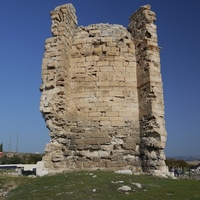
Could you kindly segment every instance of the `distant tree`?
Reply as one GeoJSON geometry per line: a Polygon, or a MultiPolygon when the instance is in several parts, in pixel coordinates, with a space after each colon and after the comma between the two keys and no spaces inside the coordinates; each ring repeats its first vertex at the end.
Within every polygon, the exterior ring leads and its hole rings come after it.
{"type": "Polygon", "coordinates": [[[0,164],[23,164],[21,157],[17,155],[12,155],[14,156],[10,157],[5,154],[6,155],[3,155],[0,159],[0,164]]]}
{"type": "Polygon", "coordinates": [[[181,168],[189,168],[189,166],[187,162],[183,160],[173,159],[167,158],[166,160],[166,164],[169,168],[170,171],[172,167],[173,169],[173,167],[178,168],[178,167],[181,168]]]}
{"type": "Polygon", "coordinates": [[[28,164],[36,164],[37,162],[42,160],[42,156],[44,155],[40,154],[29,154],[25,159],[25,163],[28,164]]]}
{"type": "Polygon", "coordinates": [[[0,152],[3,152],[3,143],[1,143],[0,146],[0,152]]]}
{"type": "Polygon", "coordinates": [[[15,154],[11,156],[9,156],[5,154],[0,158],[0,164],[36,164],[37,162],[42,160],[42,158],[43,154],[15,154]]]}
{"type": "Polygon", "coordinates": [[[14,155],[14,156],[10,158],[11,165],[12,164],[23,164],[23,162],[21,157],[17,155],[14,155]]]}
{"type": "Polygon", "coordinates": [[[9,160],[8,162],[8,156],[4,154],[0,159],[0,164],[8,164],[9,160]]]}

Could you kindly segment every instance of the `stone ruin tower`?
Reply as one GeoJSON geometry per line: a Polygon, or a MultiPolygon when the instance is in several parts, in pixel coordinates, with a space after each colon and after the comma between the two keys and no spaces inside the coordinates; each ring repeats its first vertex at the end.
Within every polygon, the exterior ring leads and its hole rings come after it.
{"type": "Polygon", "coordinates": [[[84,27],[78,25],[74,7],[70,3],[55,8],[51,13],[52,27],[51,25],[52,37],[46,40],[44,57],[42,63],[42,84],[40,88],[42,93],[40,105],[40,109],[50,132],[51,142],[46,145],[44,158],[42,162],[44,173],[53,173],[72,170],[86,170],[95,169],[110,170],[129,169],[135,172],[144,172],[151,173],[157,170],[162,172],[166,171],[164,150],[166,139],[162,82],[160,70],[160,58],[155,21],[156,19],[155,13],[150,10],[150,5],[143,6],[130,17],[130,22],[128,29],[120,25],[102,24],[95,24],[84,27]]]}

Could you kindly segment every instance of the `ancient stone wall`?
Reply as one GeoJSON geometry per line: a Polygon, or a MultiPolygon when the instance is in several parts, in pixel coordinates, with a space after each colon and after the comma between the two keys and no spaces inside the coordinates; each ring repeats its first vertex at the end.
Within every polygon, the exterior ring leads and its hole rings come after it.
{"type": "Polygon", "coordinates": [[[159,50],[157,42],[156,26],[154,25],[155,15],[150,9],[149,5],[142,7],[130,17],[130,23],[128,29],[120,25],[96,24],[85,27],[78,27],[74,7],[69,3],[56,8],[51,12],[52,26],[52,37],[46,40],[44,57],[42,64],[42,77],[40,109],[50,131],[51,142],[46,145],[43,161],[45,169],[49,172],[57,172],[70,170],[95,169],[113,170],[122,169],[130,169],[135,172],[151,172],[155,170],[165,171],[165,158],[163,150],[165,145],[166,135],[164,123],[164,109],[159,50]]]}
{"type": "Polygon", "coordinates": [[[156,26],[154,23],[156,19],[155,13],[150,10],[150,6],[148,5],[143,7],[142,7],[130,17],[130,23],[128,28],[132,35],[136,49],[137,73],[137,83],[139,103],[140,136],[141,140],[140,145],[140,150],[142,165],[144,171],[150,171],[159,168],[161,169],[165,165],[164,161],[165,157],[163,149],[164,149],[166,140],[166,136],[164,116],[164,107],[163,96],[162,81],[160,71],[160,55],[159,53],[160,49],[158,46],[156,26]]]}

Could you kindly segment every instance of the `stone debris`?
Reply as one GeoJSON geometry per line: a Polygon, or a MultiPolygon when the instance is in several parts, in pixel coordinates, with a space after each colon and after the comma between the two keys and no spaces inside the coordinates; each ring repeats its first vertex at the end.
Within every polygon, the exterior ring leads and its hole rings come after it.
{"type": "Polygon", "coordinates": [[[155,176],[163,178],[170,178],[174,179],[177,177],[172,176],[170,172],[167,172],[163,173],[163,172],[159,170],[155,170],[151,173],[154,177],[155,176]]]}
{"type": "Polygon", "coordinates": [[[66,192],[66,194],[73,194],[75,192],[66,192]]]}
{"type": "Polygon", "coordinates": [[[137,175],[141,175],[141,172],[136,172],[132,174],[139,176],[137,175]]]}
{"type": "Polygon", "coordinates": [[[0,197],[5,197],[7,195],[8,191],[3,189],[0,189],[0,197]]]}
{"type": "Polygon", "coordinates": [[[156,19],[155,13],[150,10],[150,5],[143,6],[131,15],[128,28],[114,24],[94,24],[87,26],[77,26],[77,20],[75,9],[71,3],[56,7],[51,13],[52,24],[51,28],[52,36],[45,41],[45,50],[42,62],[42,76],[40,110],[50,131],[51,140],[46,146],[44,156],[37,169],[37,175],[74,170],[91,170],[99,169],[120,170],[129,169],[133,172],[141,172],[150,173],[156,169],[166,173],[165,156],[164,151],[166,139],[162,82],[160,67],[160,49],[158,45],[156,27],[154,23],[156,19]]]}
{"type": "Polygon", "coordinates": [[[120,183],[124,183],[124,181],[112,181],[110,182],[116,184],[120,183]]]}
{"type": "Polygon", "coordinates": [[[36,178],[36,176],[34,175],[28,175],[28,177],[32,178],[36,178]]]}
{"type": "Polygon", "coordinates": [[[92,189],[92,193],[93,191],[95,194],[96,190],[97,189],[92,189]]]}
{"type": "Polygon", "coordinates": [[[115,171],[115,173],[122,174],[132,175],[133,174],[131,170],[117,170],[119,171],[115,171]]]}
{"type": "Polygon", "coordinates": [[[124,185],[124,186],[119,187],[118,190],[125,192],[127,192],[131,191],[131,187],[129,186],[124,185]]]}
{"type": "Polygon", "coordinates": [[[142,189],[142,185],[139,183],[133,183],[131,184],[135,186],[139,189],[142,189]]]}

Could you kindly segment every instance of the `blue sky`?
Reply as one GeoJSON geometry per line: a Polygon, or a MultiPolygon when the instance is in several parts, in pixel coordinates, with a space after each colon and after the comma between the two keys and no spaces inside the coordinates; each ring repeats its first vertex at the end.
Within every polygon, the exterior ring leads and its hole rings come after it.
{"type": "Polygon", "coordinates": [[[18,135],[18,151],[25,152],[43,152],[45,145],[50,139],[49,134],[39,109],[40,93],[39,88],[41,81],[41,64],[44,51],[44,45],[45,39],[51,37],[50,26],[51,26],[50,13],[56,6],[67,3],[71,3],[75,6],[78,18],[78,25],[87,25],[97,23],[103,23],[120,24],[127,27],[129,16],[141,6],[149,3],[157,16],[157,21],[159,46],[162,47],[161,56],[161,66],[164,90],[166,128],[168,133],[167,142],[165,151],[167,156],[194,155],[200,155],[200,81],[200,67],[199,63],[200,53],[200,27],[199,14],[200,0],[170,0],[166,1],[146,0],[117,0],[113,1],[105,0],[70,0],[72,1],[61,0],[1,0],[0,13],[1,24],[0,33],[0,83],[1,87],[0,110],[0,140],[4,145],[4,151],[17,150],[17,133],[18,135]]]}

